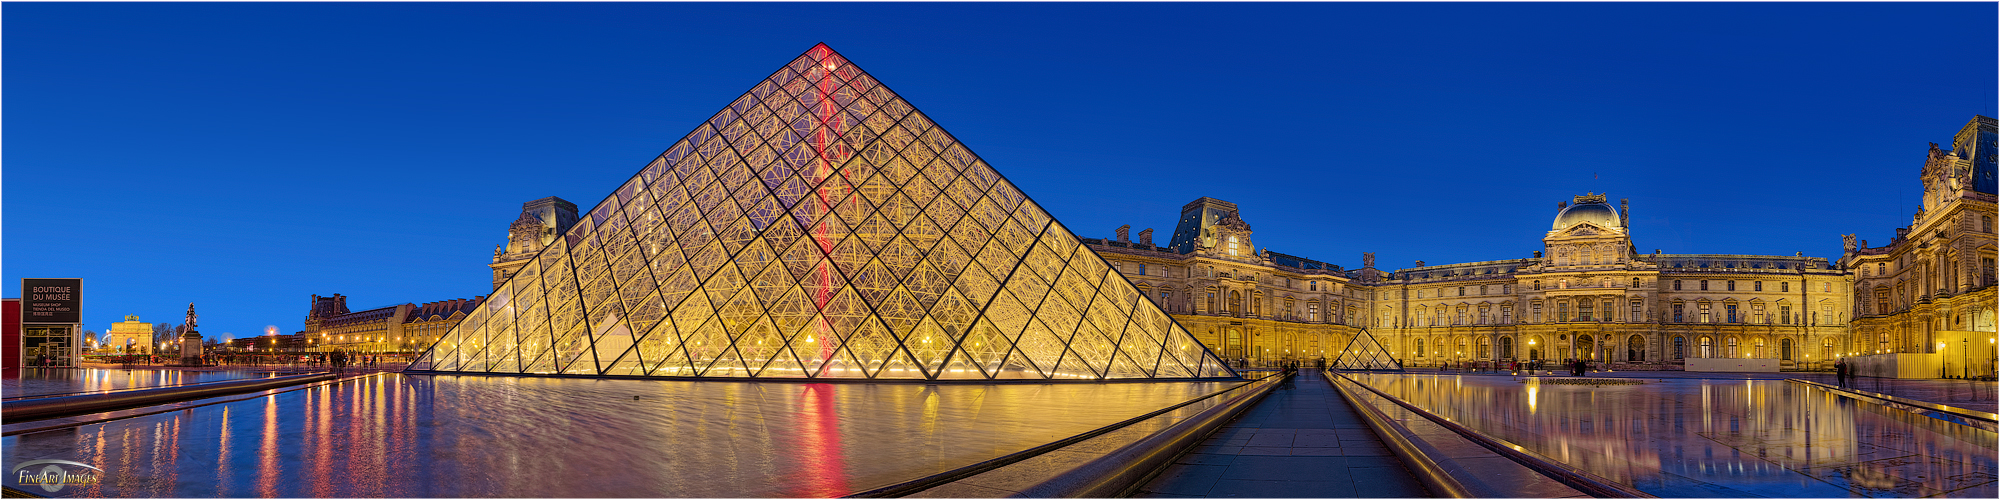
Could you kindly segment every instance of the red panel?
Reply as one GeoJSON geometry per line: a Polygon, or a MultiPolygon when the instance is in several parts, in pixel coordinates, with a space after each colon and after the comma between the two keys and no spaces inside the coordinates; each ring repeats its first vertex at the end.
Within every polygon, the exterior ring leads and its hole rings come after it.
{"type": "Polygon", "coordinates": [[[22,334],[20,315],[21,300],[17,298],[0,299],[0,344],[4,344],[4,349],[0,349],[0,368],[7,370],[20,369],[22,354],[21,350],[22,334]]]}

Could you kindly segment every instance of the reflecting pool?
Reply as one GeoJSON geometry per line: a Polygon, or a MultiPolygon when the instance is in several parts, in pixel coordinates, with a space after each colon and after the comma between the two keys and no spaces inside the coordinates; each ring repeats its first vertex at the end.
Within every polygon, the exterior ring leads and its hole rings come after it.
{"type": "Polygon", "coordinates": [[[48,396],[75,393],[130,389],[200,383],[244,378],[277,376],[263,371],[239,370],[201,371],[138,369],[63,368],[24,368],[6,371],[0,378],[0,392],[8,398],[31,396],[48,396]]]}
{"type": "Polygon", "coordinates": [[[1353,378],[1425,409],[1538,454],[1662,497],[1996,497],[1996,433],[1841,398],[1825,390],[1777,380],[1670,379],[1634,385],[1559,385],[1536,378],[1393,374],[1350,374],[1353,378]]]}
{"type": "Polygon", "coordinates": [[[64,489],[54,496],[277,497],[833,497],[914,479],[1053,441],[1233,386],[1227,382],[1168,382],[957,385],[616,380],[389,374],[351,382],[182,411],[0,439],[7,469],[25,460],[65,458],[104,469],[102,484],[64,489]]]}

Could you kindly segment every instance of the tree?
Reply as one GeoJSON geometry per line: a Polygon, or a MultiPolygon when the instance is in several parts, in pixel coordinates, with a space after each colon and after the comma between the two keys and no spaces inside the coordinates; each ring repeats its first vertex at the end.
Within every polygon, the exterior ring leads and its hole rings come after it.
{"type": "Polygon", "coordinates": [[[153,332],[153,340],[154,344],[177,342],[177,326],[170,323],[162,322],[154,325],[153,332]]]}

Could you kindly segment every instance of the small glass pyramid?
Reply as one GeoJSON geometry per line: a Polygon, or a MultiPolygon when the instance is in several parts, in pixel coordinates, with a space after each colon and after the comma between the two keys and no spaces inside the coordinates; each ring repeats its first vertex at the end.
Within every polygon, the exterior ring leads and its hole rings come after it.
{"type": "Polygon", "coordinates": [[[1236,374],[1092,251],[978,157],[901,98],[822,43],[773,73],[644,167],[410,365],[412,371],[695,377],[879,379],[1100,379],[1232,377],[1236,374]]]}
{"type": "Polygon", "coordinates": [[[1377,340],[1367,328],[1362,328],[1341,350],[1329,367],[1340,370],[1385,370],[1402,371],[1401,362],[1395,358],[1377,340]]]}

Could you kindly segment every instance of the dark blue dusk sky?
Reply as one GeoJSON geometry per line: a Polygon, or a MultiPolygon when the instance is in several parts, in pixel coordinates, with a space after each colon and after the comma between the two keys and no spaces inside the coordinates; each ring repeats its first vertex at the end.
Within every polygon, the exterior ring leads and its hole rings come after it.
{"type": "Polygon", "coordinates": [[[128,313],[150,322],[174,321],[194,301],[210,337],[299,331],[311,294],[346,294],[353,308],[478,296],[490,291],[488,260],[524,201],[554,195],[590,207],[691,128],[815,42],[826,42],[936,120],[1081,236],[1108,237],[1119,224],[1154,228],[1163,245],[1181,205],[1202,195],[1238,202],[1259,246],[1357,268],[1361,252],[1377,252],[1380,268],[1524,257],[1537,249],[1559,202],[1589,191],[1631,200],[1635,245],[1643,252],[1838,256],[1843,232],[1881,244],[1910,219],[1927,142],[1945,143],[1971,117],[1996,112],[1996,4],[1990,3],[1361,4],[408,4],[404,3],[254,4],[7,3],[4,7],[4,155],[0,281],[14,297],[21,277],[82,277],[86,328],[101,331],[128,313]]]}

